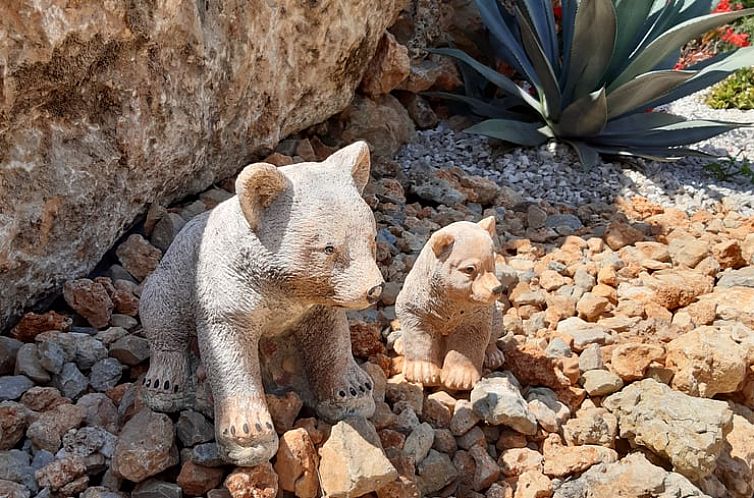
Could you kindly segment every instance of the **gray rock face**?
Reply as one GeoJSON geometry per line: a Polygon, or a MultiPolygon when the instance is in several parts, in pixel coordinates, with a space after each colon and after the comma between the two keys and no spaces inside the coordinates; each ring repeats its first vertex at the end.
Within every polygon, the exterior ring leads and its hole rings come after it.
{"type": "Polygon", "coordinates": [[[189,410],[182,411],[176,425],[176,433],[178,438],[187,448],[201,443],[205,443],[213,440],[215,435],[213,425],[201,414],[194,411],[189,410]]]}
{"type": "Polygon", "coordinates": [[[158,480],[156,479],[150,479],[138,485],[131,494],[132,498],[182,498],[183,494],[181,488],[176,484],[158,480]]]}
{"type": "Polygon", "coordinates": [[[117,359],[113,358],[104,358],[93,365],[90,374],[90,384],[94,390],[101,392],[105,391],[116,386],[121,377],[122,373],[123,367],[117,359]]]}
{"type": "Polygon", "coordinates": [[[717,286],[722,287],[734,287],[738,286],[749,287],[754,287],[754,266],[748,266],[737,270],[734,270],[724,273],[717,283],[717,286]]]}
{"type": "Polygon", "coordinates": [[[21,484],[34,491],[38,488],[30,462],[29,455],[23,451],[14,449],[7,451],[0,451],[0,479],[14,482],[21,484]]]}
{"type": "Polygon", "coordinates": [[[328,0],[314,4],[261,2],[252,6],[241,0],[164,4],[116,2],[108,9],[101,2],[86,0],[73,5],[64,0],[55,0],[44,7],[26,3],[15,16],[3,16],[0,26],[8,42],[0,46],[0,60],[4,60],[4,99],[0,107],[0,151],[0,226],[5,227],[0,235],[0,330],[5,329],[22,308],[57,290],[63,281],[88,273],[148,202],[165,203],[200,190],[234,172],[290,134],[326,119],[347,105],[384,32],[399,8],[398,2],[328,0]],[[49,8],[59,13],[54,23],[45,14],[49,8]],[[61,92],[75,97],[60,100],[61,92]]]}
{"type": "Polygon", "coordinates": [[[108,353],[107,349],[102,342],[93,337],[87,336],[78,337],[76,343],[76,363],[79,369],[88,370],[92,368],[95,363],[107,357],[108,353]]]}
{"type": "Polygon", "coordinates": [[[14,376],[10,376],[0,377],[0,401],[16,400],[21,397],[24,393],[34,385],[30,379],[23,375],[18,375],[14,376]]]}
{"type": "Polygon", "coordinates": [[[732,427],[732,412],[724,402],[698,398],[686,395],[652,379],[646,379],[629,386],[605,399],[602,406],[617,416],[621,437],[628,439],[634,444],[644,446],[673,463],[674,470],[696,482],[710,475],[715,469],[717,460],[724,448],[726,436],[732,427]]]}
{"type": "Polygon", "coordinates": [[[16,373],[25,375],[35,382],[40,383],[47,383],[50,379],[50,374],[41,366],[37,353],[37,348],[35,344],[27,343],[22,346],[18,352],[16,360],[16,373]]]}
{"type": "Polygon", "coordinates": [[[16,360],[16,356],[23,343],[21,341],[5,336],[0,336],[0,375],[4,375],[13,373],[16,360]]]}
{"type": "Polygon", "coordinates": [[[150,353],[148,340],[134,335],[128,335],[116,341],[110,346],[110,355],[126,365],[132,366],[136,365],[149,358],[150,353]]]}
{"type": "Polygon", "coordinates": [[[537,429],[537,421],[535,417],[529,410],[526,401],[521,394],[517,380],[508,372],[494,374],[481,380],[473,389],[470,396],[470,400],[476,413],[480,415],[489,425],[507,425],[524,434],[535,434],[537,429]]]}
{"type": "Polygon", "coordinates": [[[53,379],[55,385],[65,397],[72,399],[78,398],[86,389],[89,382],[86,376],[84,376],[74,363],[66,363],[59,374],[53,379]]]}
{"type": "Polygon", "coordinates": [[[617,462],[597,465],[592,467],[576,479],[563,482],[554,492],[553,498],[579,498],[616,496],[637,497],[642,496],[662,498],[675,498],[706,497],[703,493],[684,477],[674,472],[670,472],[652,464],[640,453],[634,453],[617,462]]]}

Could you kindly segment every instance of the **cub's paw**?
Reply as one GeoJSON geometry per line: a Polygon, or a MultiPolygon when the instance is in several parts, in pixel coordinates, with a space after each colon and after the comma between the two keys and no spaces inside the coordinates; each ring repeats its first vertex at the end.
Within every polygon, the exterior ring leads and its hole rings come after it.
{"type": "Polygon", "coordinates": [[[278,437],[276,433],[265,401],[257,396],[243,396],[239,395],[216,401],[215,408],[216,439],[223,459],[230,463],[240,466],[253,466],[266,462],[276,454],[278,447],[278,437]]]}
{"type": "Polygon", "coordinates": [[[505,360],[504,353],[496,346],[488,347],[485,353],[484,367],[485,367],[491,370],[494,370],[502,366],[505,360]]]}
{"type": "Polygon", "coordinates": [[[452,390],[471,390],[481,377],[481,372],[470,360],[461,354],[455,351],[449,351],[445,359],[441,374],[441,381],[444,386],[452,390]]]}
{"type": "MultiPolygon", "coordinates": [[[[326,385],[317,386],[316,391],[328,394],[320,398],[316,408],[317,413],[323,418],[331,422],[338,421],[351,416],[357,416],[372,417],[375,407],[373,396],[373,382],[367,373],[351,360],[345,372],[341,375],[332,376],[326,385]]],[[[325,382],[321,379],[315,380],[311,382],[325,382]]]]}
{"type": "Polygon", "coordinates": [[[187,352],[168,352],[152,350],[149,369],[142,382],[142,393],[144,401],[152,410],[162,412],[174,412],[190,406],[194,389],[190,379],[189,370],[189,358],[187,352]]]}
{"type": "Polygon", "coordinates": [[[406,381],[414,383],[419,383],[425,386],[435,386],[441,384],[441,367],[432,361],[426,360],[411,360],[405,359],[403,365],[403,373],[406,381]]]}

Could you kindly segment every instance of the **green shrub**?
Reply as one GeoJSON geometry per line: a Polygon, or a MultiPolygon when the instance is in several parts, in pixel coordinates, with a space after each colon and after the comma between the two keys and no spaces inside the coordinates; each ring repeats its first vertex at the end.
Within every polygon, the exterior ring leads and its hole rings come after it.
{"type": "Polygon", "coordinates": [[[754,68],[750,68],[741,69],[714,87],[707,98],[707,104],[716,109],[727,109],[731,108],[746,109],[754,109],[754,68]]]}
{"type": "Polygon", "coordinates": [[[463,102],[476,114],[487,119],[465,130],[525,146],[534,146],[556,139],[572,145],[584,165],[595,164],[600,154],[634,156],[665,160],[691,155],[705,155],[686,146],[746,124],[704,120],[691,120],[668,113],[647,111],[719,82],[738,68],[754,65],[754,48],[749,47],[724,53],[682,71],[672,70],[683,45],[710,30],[754,13],[754,9],[711,14],[712,0],[562,0],[562,22],[559,36],[550,0],[512,0],[513,7],[510,11],[496,0],[475,0],[483,21],[495,43],[496,56],[515,69],[534,90],[533,94],[504,75],[477,61],[462,51],[453,48],[435,49],[436,53],[454,57],[499,88],[500,94],[490,101],[466,67],[467,95],[433,93],[439,96],[463,102]]]}

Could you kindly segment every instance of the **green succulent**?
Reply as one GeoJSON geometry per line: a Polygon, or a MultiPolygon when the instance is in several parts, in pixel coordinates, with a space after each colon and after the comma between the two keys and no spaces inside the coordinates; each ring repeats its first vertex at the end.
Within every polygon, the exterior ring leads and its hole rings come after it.
{"type": "Polygon", "coordinates": [[[455,48],[440,48],[432,51],[461,61],[467,88],[467,95],[438,92],[431,94],[465,103],[476,114],[487,119],[465,130],[522,146],[536,146],[553,139],[571,144],[584,166],[596,163],[600,154],[643,157],[658,160],[669,160],[691,155],[708,156],[686,146],[748,124],[708,120],[692,120],[665,112],[648,111],[717,83],[739,68],[754,65],[754,46],[719,54],[685,70],[673,70],[682,46],[709,30],[754,13],[754,8],[730,12],[710,14],[713,0],[562,0],[562,24],[559,37],[550,0],[511,0],[511,11],[496,0],[474,0],[494,43],[495,55],[516,70],[533,87],[534,95],[504,75],[455,48]],[[502,90],[503,97],[490,100],[482,96],[479,75],[502,90]]]}

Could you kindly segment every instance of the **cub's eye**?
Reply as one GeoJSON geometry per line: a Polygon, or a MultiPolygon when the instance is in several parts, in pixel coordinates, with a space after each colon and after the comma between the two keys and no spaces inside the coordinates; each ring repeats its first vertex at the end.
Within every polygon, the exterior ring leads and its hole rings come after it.
{"type": "Polygon", "coordinates": [[[332,254],[335,252],[335,248],[334,245],[330,244],[329,244],[325,246],[324,251],[327,254],[332,254]]]}
{"type": "Polygon", "coordinates": [[[468,266],[461,269],[462,272],[468,275],[473,275],[476,271],[476,267],[474,266],[468,266]]]}

